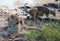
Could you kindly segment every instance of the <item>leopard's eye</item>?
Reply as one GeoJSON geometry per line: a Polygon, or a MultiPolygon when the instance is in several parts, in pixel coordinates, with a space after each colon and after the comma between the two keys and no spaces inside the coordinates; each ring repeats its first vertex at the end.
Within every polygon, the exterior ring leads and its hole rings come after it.
{"type": "Polygon", "coordinates": [[[16,15],[20,16],[17,14],[16,14],[16,15]]]}
{"type": "Polygon", "coordinates": [[[20,24],[22,24],[22,21],[20,21],[20,24]]]}
{"type": "Polygon", "coordinates": [[[16,22],[16,24],[19,24],[19,22],[16,22]]]}
{"type": "Polygon", "coordinates": [[[13,15],[11,15],[11,18],[13,18],[13,15]]]}
{"type": "Polygon", "coordinates": [[[8,12],[3,12],[6,13],[8,12]]]}

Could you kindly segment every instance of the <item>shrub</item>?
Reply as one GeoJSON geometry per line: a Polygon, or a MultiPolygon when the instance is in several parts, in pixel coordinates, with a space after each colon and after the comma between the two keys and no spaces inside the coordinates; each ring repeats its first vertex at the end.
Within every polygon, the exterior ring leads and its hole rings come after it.
{"type": "Polygon", "coordinates": [[[29,31],[30,33],[29,34],[25,34],[25,38],[30,39],[32,41],[60,41],[60,31],[59,27],[60,29],[60,24],[55,22],[51,22],[51,27],[47,26],[48,25],[43,25],[42,28],[43,29],[39,31],[39,30],[30,29],[29,31]]]}
{"type": "Polygon", "coordinates": [[[45,36],[47,40],[57,41],[56,40],[58,41],[60,38],[60,31],[58,29],[54,28],[46,28],[42,31],[44,36],[44,38],[45,36]]]}
{"type": "Polygon", "coordinates": [[[35,41],[36,40],[35,37],[41,36],[41,35],[40,31],[34,30],[30,30],[30,33],[29,34],[25,34],[25,38],[32,40],[30,41],[35,41]]]}
{"type": "Polygon", "coordinates": [[[46,36],[47,41],[60,41],[60,31],[59,27],[60,29],[60,24],[55,22],[51,22],[51,27],[48,26],[44,26],[45,29],[42,30],[42,32],[44,36],[45,38],[46,36]]]}

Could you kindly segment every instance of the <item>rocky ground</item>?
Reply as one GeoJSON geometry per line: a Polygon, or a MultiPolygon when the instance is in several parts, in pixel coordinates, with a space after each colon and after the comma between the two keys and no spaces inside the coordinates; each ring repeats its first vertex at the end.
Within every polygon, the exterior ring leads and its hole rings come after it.
{"type": "MultiPolygon", "coordinates": [[[[60,12],[58,12],[56,13],[56,17],[54,17],[55,19],[54,19],[50,17],[51,19],[45,19],[44,17],[42,20],[40,19],[40,20],[37,20],[37,22],[34,21],[33,20],[27,20],[25,21],[25,28],[22,31],[21,34],[16,33],[19,34],[13,38],[13,36],[9,37],[9,35],[12,35],[12,33],[16,32],[17,30],[16,28],[10,29],[13,26],[11,25],[11,27],[10,28],[8,28],[9,23],[11,23],[7,20],[9,18],[9,14],[7,13],[5,14],[3,11],[2,13],[0,12],[0,41],[31,41],[25,38],[24,38],[24,34],[29,34],[29,32],[27,31],[27,29],[33,28],[32,29],[41,30],[42,29],[42,27],[44,24],[50,26],[49,22],[51,20],[51,21],[60,21],[60,20],[57,20],[57,19],[60,19],[60,12]],[[42,21],[42,20],[44,20],[42,21]],[[47,20],[49,20],[47,21],[47,20]]],[[[14,24],[14,22],[12,22],[12,24],[14,24]]],[[[17,26],[15,25],[17,27],[17,26]]]]}

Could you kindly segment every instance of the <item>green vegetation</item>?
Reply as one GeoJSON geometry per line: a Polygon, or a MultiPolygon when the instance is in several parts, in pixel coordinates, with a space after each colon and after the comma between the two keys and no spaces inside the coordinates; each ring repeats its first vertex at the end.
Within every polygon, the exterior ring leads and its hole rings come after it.
{"type": "Polygon", "coordinates": [[[48,41],[59,41],[60,39],[60,31],[58,29],[54,28],[46,28],[42,31],[44,36],[45,36],[48,41]]]}
{"type": "Polygon", "coordinates": [[[30,33],[29,34],[25,34],[25,38],[26,38],[32,41],[60,41],[60,24],[56,22],[50,22],[51,26],[52,27],[50,27],[46,25],[42,26],[43,29],[42,30],[38,30],[30,29],[29,31],[30,33]]]}

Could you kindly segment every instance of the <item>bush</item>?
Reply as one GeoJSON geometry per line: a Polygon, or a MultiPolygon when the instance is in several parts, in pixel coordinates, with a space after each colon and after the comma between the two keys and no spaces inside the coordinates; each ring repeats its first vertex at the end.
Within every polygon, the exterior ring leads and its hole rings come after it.
{"type": "Polygon", "coordinates": [[[36,41],[36,39],[35,38],[39,36],[41,36],[41,32],[36,30],[30,30],[30,33],[29,34],[25,34],[25,38],[30,39],[32,41],[36,41]]]}
{"type": "Polygon", "coordinates": [[[59,27],[60,29],[60,24],[55,22],[51,22],[51,27],[50,27],[46,25],[42,26],[43,29],[39,31],[39,30],[30,29],[29,31],[30,33],[29,34],[25,34],[25,38],[30,39],[32,41],[60,41],[60,31],[59,27]]]}
{"type": "Polygon", "coordinates": [[[44,36],[44,38],[45,36],[47,40],[50,41],[59,41],[60,37],[60,31],[58,29],[54,28],[46,28],[42,31],[44,36]]]}
{"type": "Polygon", "coordinates": [[[44,36],[44,38],[45,36],[47,40],[45,41],[60,41],[60,24],[55,22],[51,22],[51,27],[47,26],[43,26],[45,29],[42,30],[42,32],[44,36]]]}

